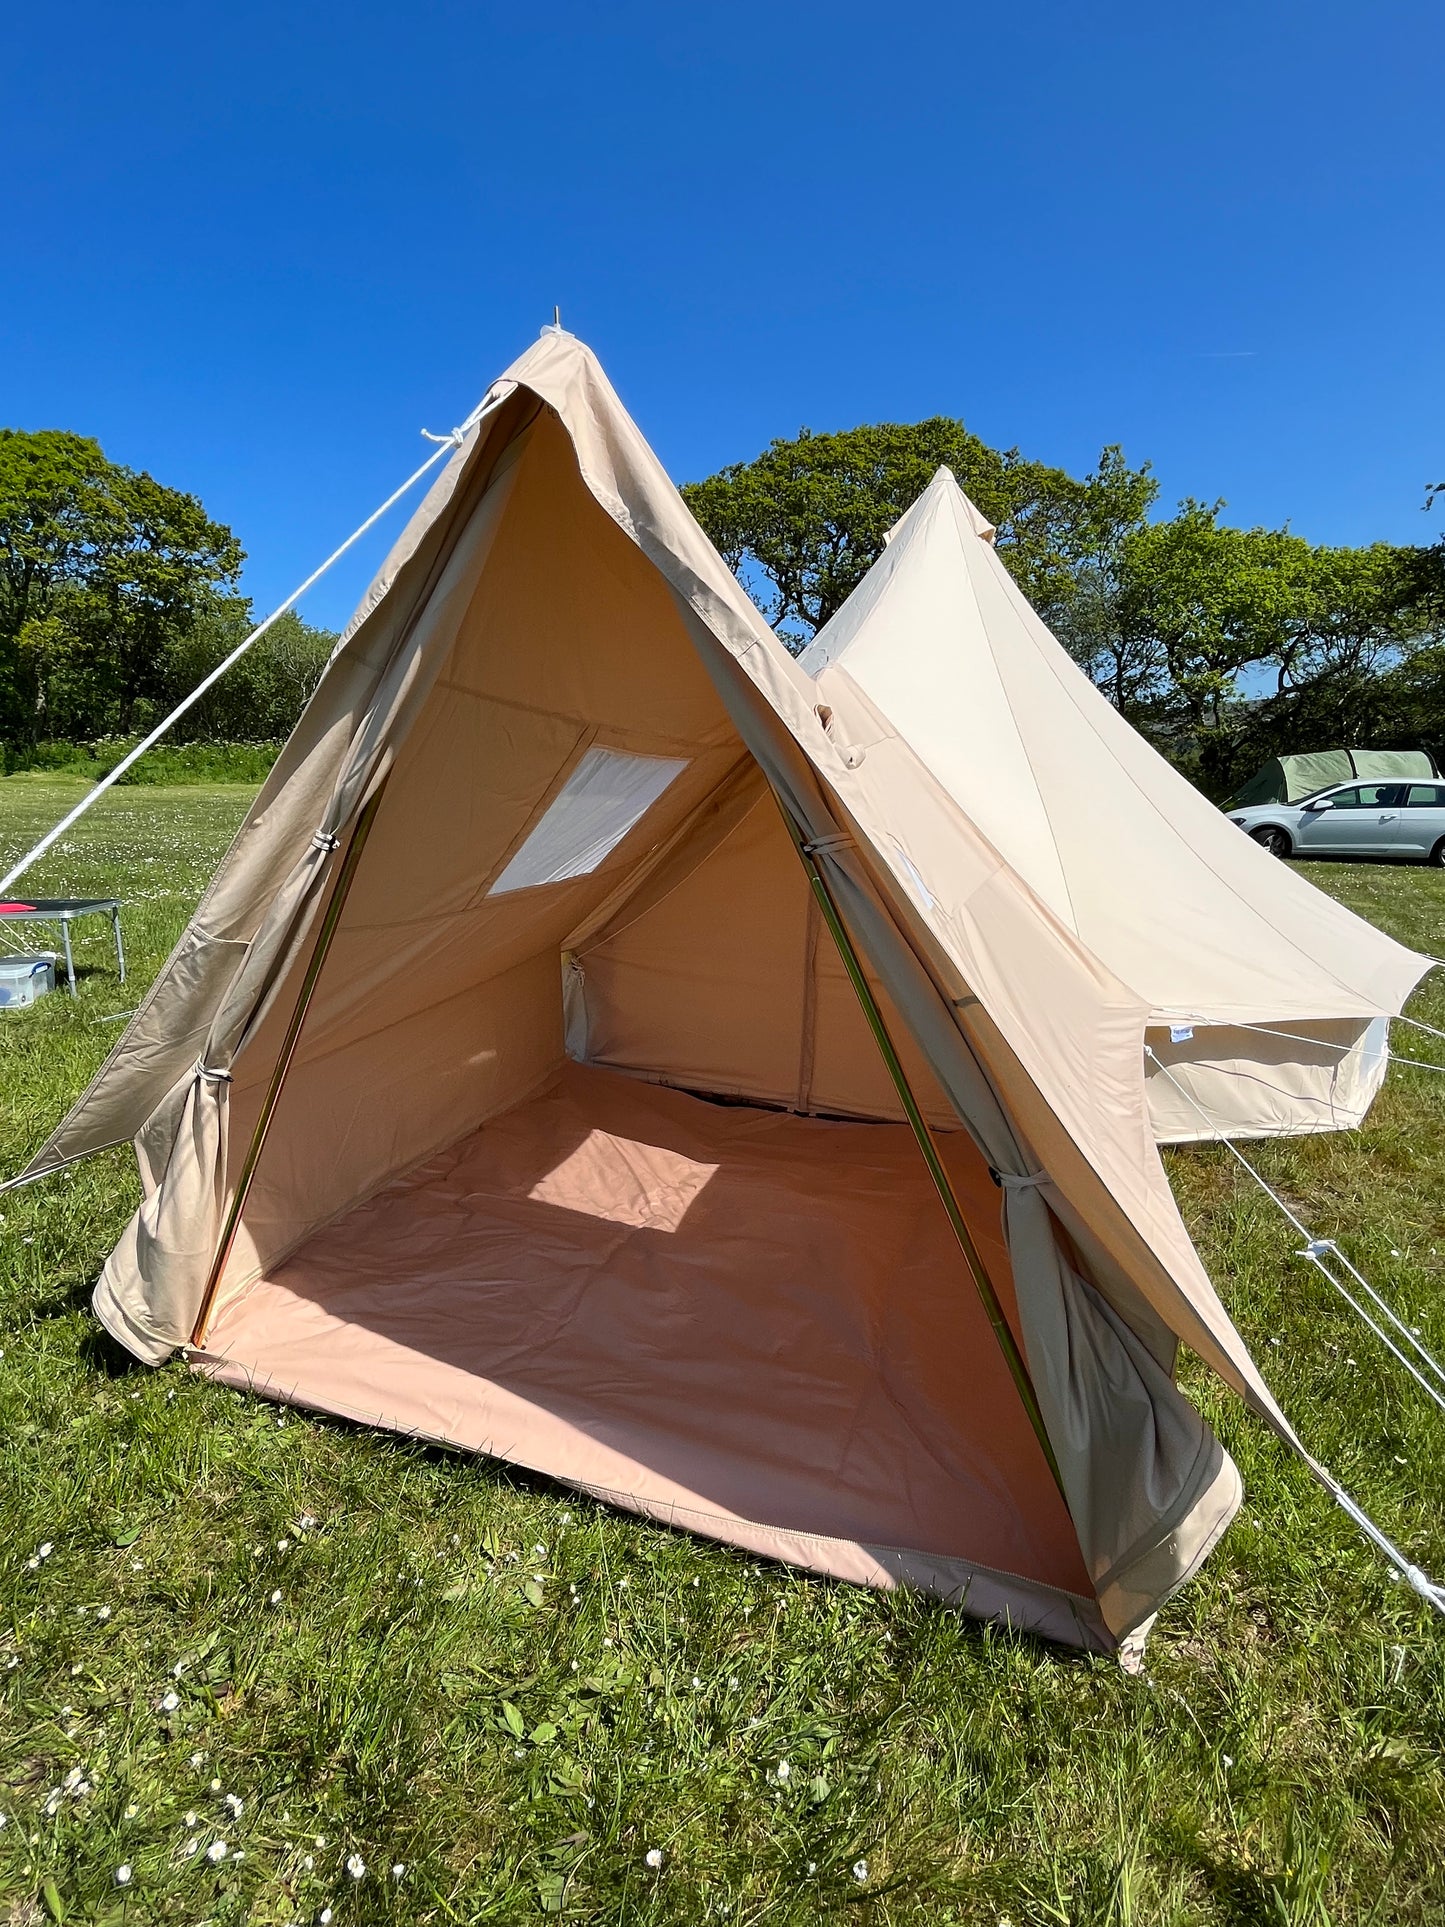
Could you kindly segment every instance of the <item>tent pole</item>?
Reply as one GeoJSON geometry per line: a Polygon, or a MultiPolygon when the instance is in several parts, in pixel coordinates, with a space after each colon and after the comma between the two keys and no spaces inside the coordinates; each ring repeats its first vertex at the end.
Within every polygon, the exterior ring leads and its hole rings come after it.
{"type": "Polygon", "coordinates": [[[238,1232],[241,1218],[279,1098],[287,1077],[319,977],[337,929],[364,848],[385,791],[385,777],[357,819],[310,958],[228,1212],[189,1342],[195,1349],[202,1349],[220,1280],[238,1232]]]}
{"type": "Polygon", "coordinates": [[[781,813],[871,1031],[887,1067],[905,1113],[962,1252],[964,1260],[1058,1490],[1067,1507],[1067,1494],[1028,1369],[943,1163],[934,1134],[925,1119],[851,939],[826,880],[792,815],[779,797],[781,813]]]}

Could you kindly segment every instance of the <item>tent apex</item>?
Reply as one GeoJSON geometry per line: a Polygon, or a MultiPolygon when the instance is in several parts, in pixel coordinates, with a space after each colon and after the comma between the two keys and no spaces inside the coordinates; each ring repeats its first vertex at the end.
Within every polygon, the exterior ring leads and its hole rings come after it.
{"type": "Polygon", "coordinates": [[[935,471],[929,483],[908,512],[889,532],[885,540],[890,543],[915,510],[925,512],[943,500],[951,501],[961,512],[963,523],[969,532],[992,545],[996,532],[995,527],[965,492],[952,468],[942,463],[935,471]]]}

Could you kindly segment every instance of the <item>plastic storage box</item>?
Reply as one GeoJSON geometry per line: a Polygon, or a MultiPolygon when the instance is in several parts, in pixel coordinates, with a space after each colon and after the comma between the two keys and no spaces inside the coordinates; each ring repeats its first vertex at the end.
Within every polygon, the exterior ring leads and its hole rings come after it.
{"type": "Polygon", "coordinates": [[[0,1008],[16,1008],[28,1006],[55,989],[55,967],[53,957],[37,955],[0,955],[0,1008]]]}

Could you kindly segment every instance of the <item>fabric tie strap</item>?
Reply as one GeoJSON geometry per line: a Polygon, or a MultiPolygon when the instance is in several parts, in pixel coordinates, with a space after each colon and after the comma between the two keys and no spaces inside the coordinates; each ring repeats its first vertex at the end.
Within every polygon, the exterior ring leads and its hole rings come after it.
{"type": "Polygon", "coordinates": [[[210,1081],[221,1083],[228,1083],[234,1081],[232,1073],[225,1070],[210,1067],[198,1060],[195,1070],[198,1077],[210,1081]]]}
{"type": "Polygon", "coordinates": [[[1027,1174],[1013,1174],[990,1166],[990,1174],[996,1185],[1005,1190],[1020,1190],[1035,1189],[1051,1182],[1049,1174],[1042,1172],[1027,1174]]]}
{"type": "Polygon", "coordinates": [[[329,853],[339,848],[340,838],[334,834],[318,830],[311,839],[311,847],[323,853],[329,853]]]}

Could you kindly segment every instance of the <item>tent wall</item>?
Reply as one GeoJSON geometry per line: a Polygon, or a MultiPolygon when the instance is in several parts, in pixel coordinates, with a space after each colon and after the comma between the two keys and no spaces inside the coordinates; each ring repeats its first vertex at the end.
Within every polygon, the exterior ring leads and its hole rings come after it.
{"type": "MultiPolygon", "coordinates": [[[[576,989],[569,1048],[579,1057],[695,1090],[755,1099],[804,1112],[902,1121],[900,1102],[770,793],[756,775],[742,801],[746,809],[718,840],[711,824],[699,825],[700,861],[689,844],[676,853],[680,873],[654,902],[624,905],[612,923],[575,946],[576,989]]],[[[956,1130],[959,1121],[875,976],[873,984],[916,1096],[935,1128],[956,1130]]]]}
{"type": "Polygon", "coordinates": [[[1217,1138],[1295,1135],[1359,1128],[1389,1069],[1387,1018],[1287,1023],[1281,1030],[1220,1025],[1195,1026],[1191,1037],[1175,1039],[1168,1027],[1151,1027],[1145,1037],[1153,1056],[1146,1063],[1146,1079],[1153,1125],[1159,1141],[1176,1143],[1217,1138]]]}
{"type": "MultiPolygon", "coordinates": [[[[534,424],[510,476],[508,501],[426,705],[403,743],[314,1002],[223,1283],[223,1298],[348,1205],[539,1087],[563,1060],[560,953],[570,933],[697,811],[743,753],[661,579],[585,490],[563,427],[549,415],[534,424]],[[491,887],[586,751],[597,744],[686,764],[637,829],[594,872],[564,883],[491,895],[491,887]]],[[[246,1143],[306,959],[300,954],[253,1041],[237,1061],[231,1099],[233,1146],[246,1143]]]]}
{"type": "Polygon", "coordinates": [[[178,1108],[177,1086],[211,1042],[218,1015],[228,1009],[228,1029],[246,1024],[251,998],[265,999],[273,969],[322,912],[332,877],[321,835],[346,831],[386,749],[388,732],[403,729],[412,705],[425,691],[425,665],[437,659],[427,640],[447,631],[480,569],[507,493],[509,471],[524,443],[525,425],[539,410],[534,397],[505,382],[495,385],[496,413],[472,433],[470,455],[449,461],[393,547],[333,653],[321,682],[255,799],[185,931],[90,1084],[23,1172],[25,1182],[107,1146],[138,1139],[149,1121],[178,1108]]]}

